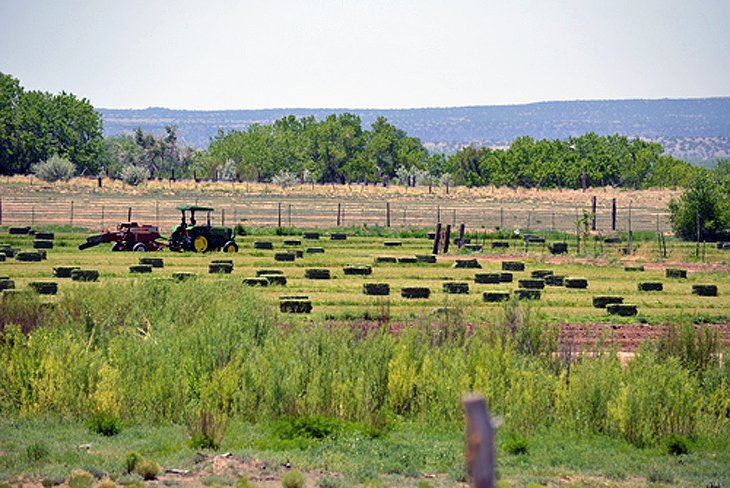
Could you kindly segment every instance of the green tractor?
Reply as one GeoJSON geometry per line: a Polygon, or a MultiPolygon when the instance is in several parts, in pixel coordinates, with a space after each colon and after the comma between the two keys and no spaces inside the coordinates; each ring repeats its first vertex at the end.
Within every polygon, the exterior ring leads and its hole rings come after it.
{"type": "Polygon", "coordinates": [[[238,245],[234,242],[232,229],[225,227],[211,225],[211,214],[214,210],[213,208],[194,205],[183,205],[176,207],[182,212],[181,223],[173,228],[173,232],[168,242],[170,250],[181,251],[204,252],[218,250],[229,253],[234,253],[238,251],[238,245]],[[207,212],[206,225],[198,225],[195,216],[195,212],[207,212]]]}

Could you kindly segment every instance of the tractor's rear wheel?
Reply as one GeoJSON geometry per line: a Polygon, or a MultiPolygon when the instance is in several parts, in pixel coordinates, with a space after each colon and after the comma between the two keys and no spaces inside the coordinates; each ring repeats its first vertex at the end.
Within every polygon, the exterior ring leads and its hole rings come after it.
{"type": "Polygon", "coordinates": [[[192,238],[192,243],[193,247],[196,252],[204,253],[204,252],[208,251],[210,243],[207,237],[203,235],[198,235],[192,238]]]}
{"type": "Polygon", "coordinates": [[[120,252],[124,250],[124,244],[120,242],[116,242],[112,245],[112,249],[110,249],[114,252],[120,252]]]}
{"type": "Polygon", "coordinates": [[[224,244],[224,245],[222,249],[224,253],[236,253],[238,252],[238,248],[237,244],[233,241],[229,241],[224,244]]]}

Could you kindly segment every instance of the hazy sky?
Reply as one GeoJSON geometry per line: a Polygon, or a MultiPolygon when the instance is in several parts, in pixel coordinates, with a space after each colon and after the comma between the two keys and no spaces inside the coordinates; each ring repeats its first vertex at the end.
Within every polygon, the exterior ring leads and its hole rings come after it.
{"type": "Polygon", "coordinates": [[[25,88],[55,92],[64,90],[89,99],[95,106],[111,108],[142,108],[150,106],[196,109],[294,108],[395,108],[523,103],[546,100],[730,96],[730,0],[567,0],[563,1],[459,0],[271,0],[267,1],[61,0],[0,0],[0,71],[17,77],[25,88]]]}

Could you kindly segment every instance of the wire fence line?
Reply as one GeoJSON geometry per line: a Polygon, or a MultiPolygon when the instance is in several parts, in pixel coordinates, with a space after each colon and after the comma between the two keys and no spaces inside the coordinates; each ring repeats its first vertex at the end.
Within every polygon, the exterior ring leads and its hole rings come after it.
{"type": "MultiPolygon", "coordinates": [[[[131,212],[132,221],[154,225],[164,229],[174,226],[181,220],[177,205],[196,203],[213,207],[212,223],[228,225],[302,227],[370,226],[413,227],[424,228],[433,226],[438,222],[455,225],[462,223],[470,230],[489,229],[575,232],[577,221],[585,211],[592,212],[592,203],[589,197],[586,205],[577,205],[571,202],[552,202],[488,201],[467,198],[444,201],[424,198],[401,199],[346,196],[268,195],[264,194],[238,195],[201,194],[196,197],[173,195],[95,194],[78,194],[51,192],[25,192],[0,195],[0,225],[32,226],[48,225],[81,227],[91,230],[102,230],[127,220],[131,212]]],[[[616,206],[615,231],[628,231],[630,218],[632,230],[670,232],[671,227],[666,208],[628,205],[616,206]]],[[[595,230],[604,233],[612,232],[612,199],[601,199],[596,201],[595,230]]],[[[198,222],[205,218],[199,215],[198,222]]]]}

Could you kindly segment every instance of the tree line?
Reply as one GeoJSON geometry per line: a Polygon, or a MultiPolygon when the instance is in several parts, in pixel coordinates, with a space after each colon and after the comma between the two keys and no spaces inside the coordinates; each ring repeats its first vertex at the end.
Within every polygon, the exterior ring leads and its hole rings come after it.
{"type": "Polygon", "coordinates": [[[465,147],[451,154],[429,153],[419,140],[380,117],[368,129],[357,115],[345,113],[324,118],[286,116],[270,124],[254,124],[243,130],[219,131],[205,151],[180,143],[175,126],[167,126],[163,135],[146,134],[139,128],[132,133],[103,138],[101,117],[87,100],[65,93],[55,95],[44,92],[24,90],[17,79],[0,72],[0,173],[5,174],[27,174],[38,164],[56,156],[72,162],[71,174],[100,175],[119,177],[132,174],[136,182],[149,178],[204,178],[272,182],[284,185],[307,182],[332,183],[366,183],[414,185],[518,186],[541,188],[573,188],[610,185],[633,188],[686,186],[700,169],[690,163],[665,155],[660,144],[620,135],[601,136],[591,133],[563,140],[538,140],[525,136],[517,138],[509,148],[465,147]]]}

